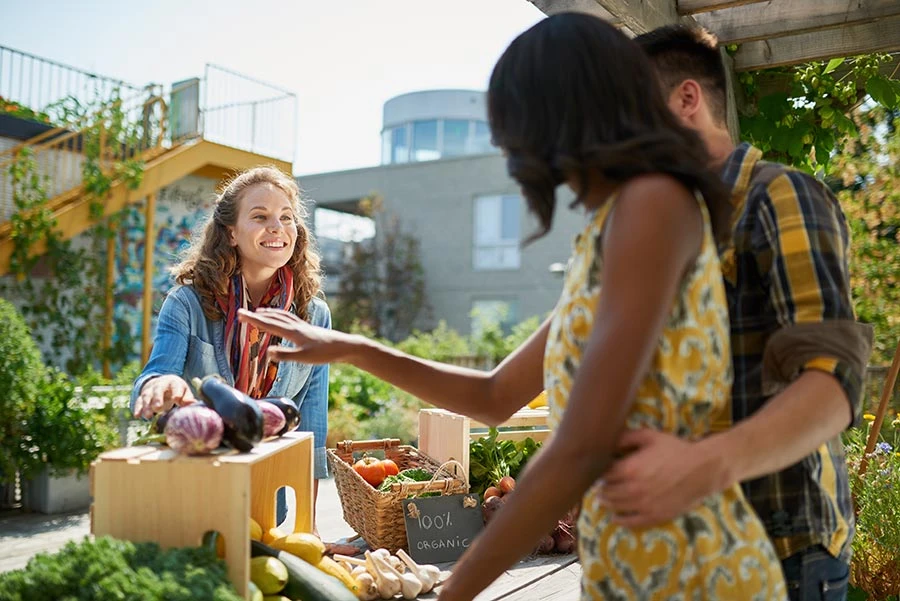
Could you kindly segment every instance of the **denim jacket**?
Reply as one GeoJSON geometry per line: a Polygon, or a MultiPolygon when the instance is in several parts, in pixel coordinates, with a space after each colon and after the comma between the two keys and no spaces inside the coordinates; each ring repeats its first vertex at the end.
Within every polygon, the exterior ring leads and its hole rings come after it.
{"type": "MultiPolygon", "coordinates": [[[[191,286],[177,286],[169,292],[160,311],[151,357],[139,377],[135,380],[131,397],[132,411],[142,386],[151,378],[167,374],[179,375],[189,383],[196,377],[200,378],[213,373],[223,376],[230,385],[234,385],[234,378],[226,357],[223,320],[209,320],[203,312],[198,294],[191,286]]],[[[281,362],[269,396],[292,398],[298,407],[302,419],[297,430],[313,432],[314,436],[314,448],[315,478],[326,478],[328,474],[325,450],[328,424],[327,420],[329,368],[327,364],[316,366],[294,362],[281,362]]],[[[309,305],[309,322],[313,325],[331,328],[331,316],[327,303],[315,297],[309,305]]],[[[282,341],[283,345],[290,346],[289,341],[282,341]]]]}

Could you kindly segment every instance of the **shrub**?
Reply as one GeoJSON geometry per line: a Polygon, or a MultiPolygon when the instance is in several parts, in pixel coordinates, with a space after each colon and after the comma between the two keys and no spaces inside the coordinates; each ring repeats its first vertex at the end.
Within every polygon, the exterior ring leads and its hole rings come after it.
{"type": "Polygon", "coordinates": [[[73,470],[81,474],[87,473],[91,463],[101,453],[116,446],[119,442],[118,415],[112,402],[107,400],[99,408],[86,403],[85,399],[75,397],[75,385],[66,375],[55,369],[49,369],[40,383],[39,399],[34,412],[25,429],[25,449],[28,458],[23,475],[33,475],[46,466],[52,475],[64,475],[73,470]]]}
{"type": "Polygon", "coordinates": [[[39,385],[43,378],[46,370],[39,351],[23,318],[12,304],[4,299],[0,299],[0,391],[4,391],[0,397],[0,480],[4,479],[3,474],[14,474],[23,460],[22,443],[26,425],[34,412],[39,392],[39,385]]]}

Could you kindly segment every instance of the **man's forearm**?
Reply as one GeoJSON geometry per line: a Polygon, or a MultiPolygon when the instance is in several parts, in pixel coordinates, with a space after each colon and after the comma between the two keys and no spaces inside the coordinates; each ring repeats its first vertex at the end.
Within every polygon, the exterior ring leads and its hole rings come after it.
{"type": "Polygon", "coordinates": [[[846,429],[852,418],[851,406],[843,389],[832,375],[816,370],[807,370],[784,390],[767,401],[759,411],[735,424],[731,429],[703,440],[700,444],[706,447],[710,456],[719,458],[719,475],[716,489],[720,490],[736,482],[749,480],[782,470],[798,462],[846,429]]]}

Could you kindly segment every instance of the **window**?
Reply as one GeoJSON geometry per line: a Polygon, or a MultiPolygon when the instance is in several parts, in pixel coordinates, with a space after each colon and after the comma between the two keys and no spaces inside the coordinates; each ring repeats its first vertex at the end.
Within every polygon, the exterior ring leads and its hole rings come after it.
{"type": "Polygon", "coordinates": [[[440,153],[438,147],[438,123],[435,119],[428,121],[417,121],[413,123],[413,150],[412,161],[421,161],[434,160],[440,158],[440,153]]]}
{"type": "Polygon", "coordinates": [[[405,163],[410,161],[409,143],[407,137],[407,128],[405,124],[391,129],[392,142],[391,143],[392,148],[391,159],[390,163],[405,163]]]}
{"type": "Polygon", "coordinates": [[[519,196],[513,195],[486,196],[475,198],[473,266],[475,270],[514,270],[520,268],[520,225],[521,201],[519,196]]]}
{"type": "Polygon", "coordinates": [[[443,151],[442,156],[459,156],[466,154],[466,144],[469,137],[469,121],[465,120],[452,120],[448,119],[443,121],[443,151]]]}
{"type": "Polygon", "coordinates": [[[473,301],[471,315],[471,334],[476,337],[482,334],[487,327],[494,324],[499,325],[503,333],[509,333],[511,329],[517,322],[517,304],[515,300],[488,299],[481,299],[473,301]]]}
{"type": "Polygon", "coordinates": [[[484,121],[475,121],[475,130],[474,135],[471,141],[472,150],[470,151],[474,154],[490,153],[496,150],[491,143],[491,137],[488,124],[484,121]]]}

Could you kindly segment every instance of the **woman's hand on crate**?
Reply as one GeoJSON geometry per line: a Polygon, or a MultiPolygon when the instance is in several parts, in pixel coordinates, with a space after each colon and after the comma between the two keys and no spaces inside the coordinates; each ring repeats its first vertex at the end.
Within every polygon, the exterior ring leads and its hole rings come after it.
{"type": "Polygon", "coordinates": [[[166,412],[175,405],[180,406],[188,405],[197,402],[187,382],[177,375],[168,374],[152,378],[144,384],[134,406],[134,416],[149,419],[155,414],[166,412]]]}

